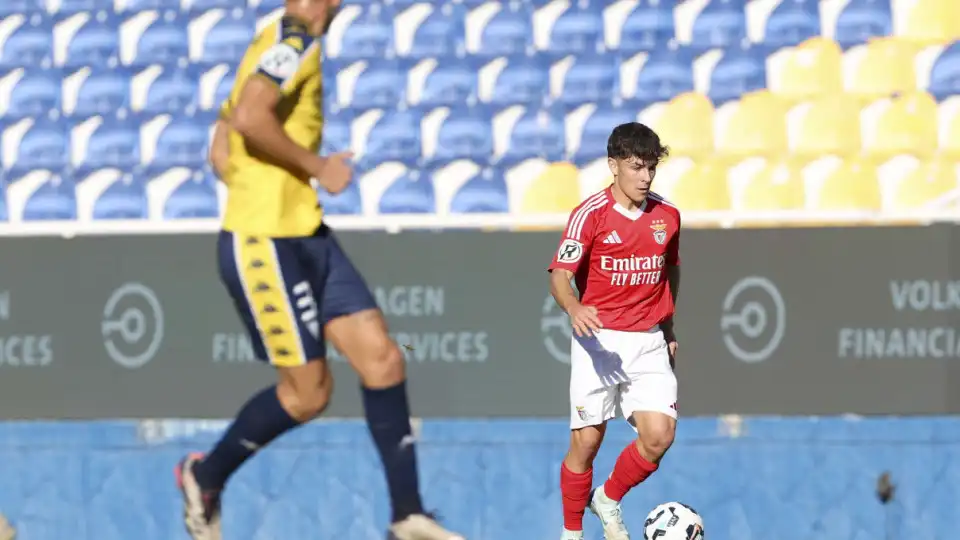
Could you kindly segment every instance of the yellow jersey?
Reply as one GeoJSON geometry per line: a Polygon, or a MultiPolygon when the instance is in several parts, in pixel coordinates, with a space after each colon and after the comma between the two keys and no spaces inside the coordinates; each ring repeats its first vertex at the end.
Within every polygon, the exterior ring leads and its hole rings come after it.
{"type": "MultiPolygon", "coordinates": [[[[233,88],[220,113],[223,118],[229,118],[248,78],[261,75],[279,86],[282,95],[276,111],[284,130],[293,141],[315,153],[319,150],[323,126],[322,81],[320,39],[309,35],[306,26],[290,16],[283,16],[280,20],[265,27],[251,42],[238,67],[233,88]]],[[[222,228],[227,231],[272,237],[310,236],[321,224],[322,212],[317,193],[311,185],[311,179],[282,167],[268,155],[249,146],[238,132],[229,130],[229,162],[222,179],[227,187],[227,202],[222,228]]]]}

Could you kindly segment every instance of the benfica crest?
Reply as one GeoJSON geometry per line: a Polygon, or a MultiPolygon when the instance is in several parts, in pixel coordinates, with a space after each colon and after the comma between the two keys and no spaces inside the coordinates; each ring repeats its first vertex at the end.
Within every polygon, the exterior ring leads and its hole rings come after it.
{"type": "Polygon", "coordinates": [[[662,220],[654,220],[650,227],[653,231],[653,237],[656,242],[662,245],[666,243],[667,237],[667,227],[666,223],[662,220]]]}

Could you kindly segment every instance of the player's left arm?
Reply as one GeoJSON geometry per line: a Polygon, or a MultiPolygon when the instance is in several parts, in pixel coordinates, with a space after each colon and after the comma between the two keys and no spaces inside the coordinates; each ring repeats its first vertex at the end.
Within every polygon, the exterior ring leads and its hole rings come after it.
{"type": "MultiPolygon", "coordinates": [[[[670,240],[667,251],[665,265],[666,265],[665,272],[668,285],[675,306],[679,296],[681,276],[679,248],[680,236],[680,223],[678,215],[677,231],[670,240]]],[[[677,346],[677,342],[673,315],[661,324],[665,338],[671,351],[671,355],[675,355],[677,346]]]]}
{"type": "Polygon", "coordinates": [[[229,127],[225,118],[218,118],[215,125],[208,158],[211,165],[219,178],[223,181],[227,171],[229,160],[229,144],[228,133],[229,127]]]}

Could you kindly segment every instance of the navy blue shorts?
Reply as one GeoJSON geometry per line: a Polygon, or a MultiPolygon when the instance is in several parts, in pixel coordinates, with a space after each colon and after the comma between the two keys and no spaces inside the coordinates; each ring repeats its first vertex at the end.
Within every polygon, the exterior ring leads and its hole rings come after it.
{"type": "Polygon", "coordinates": [[[378,307],[364,280],[339,245],[329,227],[321,226],[314,235],[307,237],[275,238],[221,231],[218,240],[218,265],[221,278],[232,298],[251,339],[257,357],[275,366],[288,367],[300,365],[326,356],[323,328],[331,319],[378,307]]]}

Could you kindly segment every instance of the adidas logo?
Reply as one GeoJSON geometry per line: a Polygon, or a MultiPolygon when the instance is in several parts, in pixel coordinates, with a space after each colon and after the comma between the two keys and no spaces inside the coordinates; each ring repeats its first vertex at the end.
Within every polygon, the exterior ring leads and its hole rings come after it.
{"type": "Polygon", "coordinates": [[[616,231],[612,231],[603,241],[603,243],[608,244],[621,244],[623,243],[621,239],[616,231]]]}

